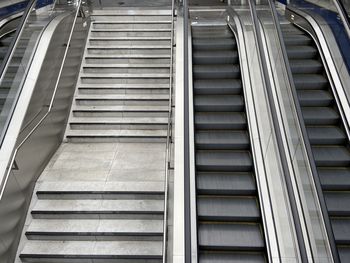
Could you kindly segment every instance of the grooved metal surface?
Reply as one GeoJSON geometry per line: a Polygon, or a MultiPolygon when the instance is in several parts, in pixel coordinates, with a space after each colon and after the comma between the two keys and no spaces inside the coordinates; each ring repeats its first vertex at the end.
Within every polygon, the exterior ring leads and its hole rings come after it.
{"type": "Polygon", "coordinates": [[[253,162],[247,123],[239,62],[236,41],[233,34],[228,26],[192,26],[193,76],[195,143],[197,220],[198,230],[198,258],[200,263],[207,262],[266,262],[266,251],[255,179],[253,162]]]}
{"type": "Polygon", "coordinates": [[[348,191],[350,187],[349,175],[350,157],[349,145],[335,98],[318,50],[312,38],[305,32],[291,24],[281,24],[281,27],[289,59],[300,106],[312,149],[313,156],[322,187],[325,200],[341,262],[350,262],[350,257],[349,240],[345,236],[350,231],[349,206],[350,195],[348,191]]]}

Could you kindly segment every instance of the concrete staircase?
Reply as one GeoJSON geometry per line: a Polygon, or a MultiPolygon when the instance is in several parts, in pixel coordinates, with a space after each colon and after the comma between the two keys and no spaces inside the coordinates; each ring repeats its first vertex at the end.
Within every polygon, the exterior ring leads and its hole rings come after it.
{"type": "Polygon", "coordinates": [[[120,141],[164,142],[166,138],[168,104],[169,100],[170,62],[171,18],[170,11],[148,10],[129,12],[106,10],[93,12],[93,19],[76,92],[66,136],[69,141],[79,142],[92,139],[99,142],[120,141]]]}
{"type": "Polygon", "coordinates": [[[151,10],[141,11],[111,11],[95,11],[92,23],[66,133],[67,143],[63,143],[37,182],[20,245],[17,254],[16,263],[32,262],[39,263],[103,263],[162,263],[163,252],[165,146],[169,97],[170,46],[171,24],[170,11],[151,10]]]}

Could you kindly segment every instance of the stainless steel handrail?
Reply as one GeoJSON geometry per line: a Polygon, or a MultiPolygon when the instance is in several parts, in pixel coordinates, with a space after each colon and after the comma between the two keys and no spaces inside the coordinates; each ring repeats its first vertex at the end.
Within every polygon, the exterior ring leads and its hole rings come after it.
{"type": "Polygon", "coordinates": [[[307,156],[306,156],[309,162],[317,194],[319,204],[321,208],[322,213],[328,239],[332,254],[334,262],[340,262],[339,254],[337,253],[337,249],[329,218],[325,201],[323,194],[322,188],[318,174],[310,143],[308,139],[307,130],[303,118],[301,108],[298,101],[298,97],[294,83],[292,72],[290,66],[288,62],[289,61],[286,48],[284,42],[281,29],[279,26],[278,15],[274,4],[271,0],[267,0],[269,4],[279,43],[280,43],[281,52],[287,73],[288,82],[291,88],[292,101],[294,104],[297,116],[297,121],[299,125],[302,136],[302,143],[304,143],[307,156]]]}
{"type": "Polygon", "coordinates": [[[82,1],[83,0],[79,0],[73,23],[67,43],[67,44],[62,62],[55,86],[54,91],[51,98],[50,103],[48,106],[48,109],[44,116],[43,116],[33,128],[27,135],[17,146],[12,152],[12,156],[11,161],[7,167],[7,170],[4,182],[2,186],[1,187],[0,196],[0,200],[1,202],[10,174],[11,170],[14,164],[15,158],[18,151],[21,147],[27,140],[36,130],[46,118],[51,111],[53,104],[57,91],[60,79],[63,69],[72,37],[77,18],[77,17],[79,13],[82,1]]]}
{"type": "Polygon", "coordinates": [[[165,168],[164,197],[164,207],[163,230],[163,263],[166,263],[167,253],[167,228],[168,220],[167,222],[168,206],[168,195],[169,173],[171,158],[171,152],[170,145],[172,137],[172,101],[173,93],[172,95],[173,89],[173,54],[174,32],[175,4],[175,0],[172,0],[171,11],[171,29],[170,52],[170,59],[169,94],[168,117],[167,129],[166,146],[165,168]]]}

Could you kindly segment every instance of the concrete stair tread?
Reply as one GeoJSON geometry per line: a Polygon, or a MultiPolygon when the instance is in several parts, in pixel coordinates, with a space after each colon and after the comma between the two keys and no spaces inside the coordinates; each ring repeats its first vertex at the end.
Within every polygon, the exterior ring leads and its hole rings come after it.
{"type": "Polygon", "coordinates": [[[106,94],[108,95],[102,94],[97,95],[93,94],[79,94],[76,98],[76,99],[85,100],[132,100],[168,100],[169,96],[168,95],[158,94],[150,94],[152,95],[144,94],[106,94]]]}
{"type": "Polygon", "coordinates": [[[142,235],[153,234],[163,234],[163,220],[141,219],[128,220],[124,219],[85,219],[64,220],[60,219],[33,219],[30,224],[25,234],[44,233],[60,233],[61,235],[74,233],[87,234],[95,233],[96,235],[100,235],[108,233],[109,235],[118,234],[142,235]]]}
{"type": "Polygon", "coordinates": [[[80,111],[84,111],[105,112],[167,112],[169,107],[165,106],[139,106],[123,105],[107,106],[103,105],[99,106],[88,106],[77,105],[73,106],[73,112],[80,111]]]}
{"type": "Polygon", "coordinates": [[[93,24],[170,24],[171,22],[171,20],[136,20],[132,21],[128,20],[109,20],[107,21],[94,21],[93,24]]]}
{"type": "Polygon", "coordinates": [[[81,88],[100,89],[152,89],[165,88],[169,88],[169,84],[156,83],[148,84],[147,83],[143,84],[132,84],[126,83],[128,84],[81,84],[77,87],[81,88]]]}
{"type": "Polygon", "coordinates": [[[32,212],[44,211],[46,213],[50,213],[66,211],[79,212],[141,212],[145,212],[154,213],[163,212],[163,200],[38,200],[32,210],[32,212]]]}
{"type": "Polygon", "coordinates": [[[130,40],[128,41],[133,40],[169,40],[172,38],[169,36],[156,36],[152,37],[144,36],[119,36],[121,37],[113,36],[90,36],[89,40],[130,40]]]}
{"type": "Polygon", "coordinates": [[[100,124],[121,124],[126,123],[131,124],[135,123],[136,124],[140,123],[149,124],[167,124],[168,122],[168,118],[156,117],[107,117],[103,118],[95,117],[73,117],[70,123],[73,124],[95,124],[93,123],[100,124]]]}
{"type": "Polygon", "coordinates": [[[162,253],[162,241],[85,241],[29,241],[22,250],[20,257],[39,256],[50,256],[50,258],[54,256],[65,258],[73,256],[77,257],[84,256],[106,257],[110,256],[131,257],[135,256],[137,257],[144,256],[161,257],[162,253]]]}
{"type": "Polygon", "coordinates": [[[67,133],[67,137],[92,137],[90,138],[99,137],[109,137],[113,138],[126,137],[134,138],[133,137],[137,138],[142,137],[166,137],[167,135],[167,131],[165,130],[157,130],[153,129],[155,130],[69,130],[67,133]]]}
{"type": "Polygon", "coordinates": [[[159,28],[141,29],[130,29],[126,28],[122,29],[112,29],[107,28],[103,29],[92,29],[91,32],[170,32],[171,30],[171,28],[159,28]]]}
{"type": "Polygon", "coordinates": [[[103,50],[110,49],[131,49],[129,50],[138,49],[170,49],[170,45],[110,45],[106,46],[94,45],[89,44],[91,45],[87,45],[87,49],[99,49],[103,50]]]}
{"type": "Polygon", "coordinates": [[[131,59],[133,58],[137,59],[137,58],[141,59],[168,58],[170,59],[170,51],[169,54],[88,54],[83,58],[86,59],[96,59],[110,58],[114,59],[123,58],[127,58],[131,59]]]}
{"type": "Polygon", "coordinates": [[[133,182],[135,181],[129,182],[98,182],[100,181],[92,182],[63,182],[52,182],[48,181],[40,184],[37,190],[37,193],[48,192],[46,193],[62,192],[60,193],[70,192],[74,192],[78,194],[83,192],[106,193],[114,192],[123,193],[156,193],[160,194],[164,193],[164,182],[139,182],[141,181],[133,182]]]}
{"type": "Polygon", "coordinates": [[[128,73],[122,73],[118,74],[112,73],[102,73],[104,74],[98,73],[82,73],[80,77],[83,78],[118,78],[125,79],[130,78],[137,79],[141,79],[145,78],[150,79],[169,78],[170,76],[170,74],[166,73],[167,74],[157,73],[141,73],[135,74],[137,73],[132,74],[128,73]]]}
{"type": "Polygon", "coordinates": [[[170,68],[170,64],[136,64],[132,63],[128,64],[106,64],[94,64],[88,63],[90,64],[85,64],[84,63],[83,68],[170,68]]]}
{"type": "Polygon", "coordinates": [[[171,14],[170,8],[169,10],[163,9],[158,9],[158,10],[153,7],[152,6],[152,9],[143,8],[145,7],[139,8],[134,7],[131,9],[129,8],[124,10],[120,8],[116,9],[111,8],[102,10],[94,9],[91,15],[96,16],[103,16],[107,15],[118,16],[124,15],[122,16],[131,16],[129,17],[138,16],[145,16],[143,17],[152,16],[170,16],[171,14]]]}

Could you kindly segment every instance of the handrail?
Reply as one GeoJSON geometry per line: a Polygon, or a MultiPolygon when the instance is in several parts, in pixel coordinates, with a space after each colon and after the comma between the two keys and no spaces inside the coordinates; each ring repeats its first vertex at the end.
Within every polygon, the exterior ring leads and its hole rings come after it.
{"type": "Polygon", "coordinates": [[[168,194],[169,188],[168,190],[169,173],[171,158],[171,152],[170,145],[172,138],[172,99],[173,93],[172,95],[173,85],[173,58],[174,24],[175,0],[172,0],[171,11],[171,28],[170,51],[170,67],[169,74],[170,72],[169,81],[169,94],[168,117],[167,129],[166,144],[165,170],[164,194],[164,207],[163,230],[163,258],[162,263],[166,263],[167,259],[167,228],[168,220],[167,222],[168,206],[168,194]]]}
{"type": "Polygon", "coordinates": [[[302,139],[305,146],[306,154],[309,163],[315,186],[325,226],[334,262],[336,263],[340,262],[340,260],[335,241],[329,218],[320,180],[318,174],[313,155],[312,150],[308,137],[306,127],[304,122],[300,105],[298,101],[298,97],[294,83],[294,81],[289,63],[289,61],[281,29],[279,25],[277,12],[275,6],[271,0],[267,0],[269,4],[271,11],[273,20],[280,45],[284,64],[287,72],[287,76],[290,87],[291,87],[292,101],[295,107],[298,121],[302,136],[302,139]]]}
{"type": "MultiPolygon", "coordinates": [[[[16,33],[6,54],[3,60],[3,62],[0,68],[0,83],[4,77],[4,73],[8,67],[9,62],[11,59],[13,55],[15,49],[19,40],[19,37],[22,33],[29,17],[31,11],[34,4],[36,4],[37,0],[31,0],[26,9],[24,12],[23,16],[20,23],[18,27],[19,30],[16,30],[16,33]]],[[[3,138],[1,138],[0,145],[2,142],[3,138]]]]}
{"type": "Polygon", "coordinates": [[[345,30],[347,34],[349,39],[350,39],[350,19],[344,6],[341,0],[333,0],[333,2],[336,7],[339,14],[341,20],[345,28],[345,30]]]}
{"type": "Polygon", "coordinates": [[[300,254],[302,262],[308,262],[308,257],[304,239],[301,225],[299,221],[300,216],[298,211],[292,184],[290,172],[288,168],[288,163],[287,158],[285,152],[281,148],[283,141],[281,132],[281,128],[278,123],[278,119],[277,114],[275,110],[275,104],[273,98],[272,89],[270,84],[267,80],[268,73],[267,70],[267,64],[266,60],[264,56],[263,47],[261,36],[259,19],[258,19],[254,0],[248,0],[252,17],[254,34],[257,44],[257,49],[259,56],[261,68],[263,72],[263,76],[264,82],[266,89],[268,98],[270,105],[270,111],[273,125],[275,130],[276,138],[278,146],[278,150],[281,160],[283,173],[285,176],[287,191],[291,201],[290,203],[293,216],[294,225],[295,225],[296,234],[299,245],[300,254]]]}
{"type": "Polygon", "coordinates": [[[8,170],[7,170],[4,182],[1,189],[0,194],[0,201],[1,201],[4,193],[11,170],[14,164],[15,158],[18,151],[21,147],[36,130],[46,118],[48,116],[52,109],[53,104],[57,91],[60,79],[68,52],[73,33],[77,18],[78,15],[81,7],[82,0],[79,0],[79,1],[72,26],[70,33],[65,50],[65,51],[60,69],[59,74],[58,74],[55,86],[54,91],[51,98],[50,103],[48,106],[48,110],[47,111],[44,115],[25,137],[17,146],[12,152],[12,156],[11,161],[7,167],[8,170]]]}

